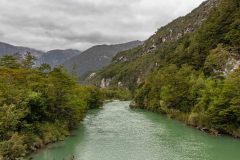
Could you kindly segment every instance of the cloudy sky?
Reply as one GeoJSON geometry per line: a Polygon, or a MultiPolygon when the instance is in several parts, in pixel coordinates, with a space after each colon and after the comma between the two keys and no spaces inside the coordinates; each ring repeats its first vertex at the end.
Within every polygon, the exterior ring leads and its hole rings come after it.
{"type": "Polygon", "coordinates": [[[82,50],[97,44],[109,44],[126,42],[134,40],[145,40],[159,28],[177,17],[182,16],[189,12],[205,0],[0,0],[0,41],[18,45],[26,46],[43,50],[46,50],[58,48],[62,49],[71,48],[82,50]]]}

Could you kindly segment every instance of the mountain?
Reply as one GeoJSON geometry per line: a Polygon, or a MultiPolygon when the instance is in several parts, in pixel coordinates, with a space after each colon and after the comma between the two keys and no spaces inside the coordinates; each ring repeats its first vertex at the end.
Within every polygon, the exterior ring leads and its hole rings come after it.
{"type": "Polygon", "coordinates": [[[217,135],[222,134],[226,134],[240,138],[240,37],[240,0],[208,0],[184,17],[181,17],[158,30],[158,32],[147,40],[142,46],[117,54],[113,59],[112,64],[106,67],[89,78],[91,82],[102,87],[125,87],[132,91],[134,98],[131,105],[132,108],[139,108],[165,114],[169,117],[177,119],[206,132],[217,135]]]}
{"type": "Polygon", "coordinates": [[[10,55],[19,54],[21,58],[22,57],[28,52],[30,52],[36,59],[35,63],[37,67],[38,66],[44,63],[48,64],[52,67],[62,64],[67,60],[68,60],[73,57],[78,55],[82,52],[78,50],[68,49],[64,50],[60,50],[58,49],[45,52],[30,48],[26,47],[18,46],[16,46],[9,44],[1,42],[0,43],[0,57],[6,55],[6,54],[10,55]]]}
{"type": "Polygon", "coordinates": [[[49,64],[53,67],[57,65],[62,64],[66,61],[72,58],[73,57],[78,55],[81,54],[81,51],[77,50],[70,49],[64,50],[55,49],[57,50],[52,50],[45,53],[40,57],[39,62],[40,63],[44,63],[49,64]]]}
{"type": "MultiPolygon", "coordinates": [[[[123,52],[117,54],[113,59],[112,63],[99,72],[89,80],[92,83],[99,86],[117,86],[118,84],[126,86],[134,89],[138,84],[144,81],[144,78],[157,68],[158,68],[166,63],[165,59],[166,60],[172,60],[178,55],[173,55],[176,49],[180,50],[181,46],[178,47],[178,43],[186,37],[190,36],[204,24],[208,18],[209,14],[215,9],[218,3],[218,0],[208,0],[195,9],[190,13],[183,17],[180,17],[165,26],[160,28],[154,35],[144,42],[144,44],[136,48],[123,52]]],[[[183,45],[189,45],[188,43],[183,45]]]]}
{"type": "Polygon", "coordinates": [[[74,68],[74,72],[76,72],[78,76],[82,76],[92,71],[95,71],[111,63],[113,57],[119,52],[127,50],[138,46],[142,44],[144,42],[138,41],[133,41],[131,42],[122,44],[110,45],[102,45],[94,46],[87,50],[83,52],[82,52],[78,50],[69,49],[63,50],[58,49],[52,50],[45,52],[25,47],[16,46],[1,42],[0,43],[0,57],[6,54],[14,55],[14,54],[18,53],[22,57],[27,52],[31,52],[36,58],[35,64],[38,66],[44,63],[48,64],[52,67],[63,64],[70,73],[72,73],[74,68]]]}
{"type": "Polygon", "coordinates": [[[100,45],[92,47],[91,48],[72,58],[64,62],[64,66],[68,69],[69,72],[74,72],[79,76],[83,76],[83,75],[93,71],[95,71],[111,63],[113,57],[119,52],[124,51],[129,49],[134,48],[142,44],[142,42],[140,41],[133,41],[131,42],[122,44],[110,45],[100,45]]]}
{"type": "Polygon", "coordinates": [[[7,54],[12,55],[16,54],[17,53],[21,55],[22,57],[26,52],[30,52],[36,57],[38,58],[45,52],[37,50],[30,48],[18,46],[11,45],[6,43],[0,42],[0,57],[7,54]]]}

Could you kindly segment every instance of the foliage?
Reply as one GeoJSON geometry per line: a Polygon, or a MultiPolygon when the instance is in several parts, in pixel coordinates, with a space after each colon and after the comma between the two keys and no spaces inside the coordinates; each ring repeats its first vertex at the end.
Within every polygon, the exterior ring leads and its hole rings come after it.
{"type": "Polygon", "coordinates": [[[112,80],[110,86],[118,86],[119,82],[130,89],[134,95],[135,107],[137,107],[167,114],[176,118],[183,120],[192,125],[212,129],[222,133],[225,133],[240,137],[239,92],[239,77],[240,73],[238,68],[240,48],[240,23],[239,19],[240,15],[240,0],[217,0],[215,6],[211,4],[212,1],[208,1],[186,16],[178,19],[161,28],[140,47],[120,53],[113,59],[113,63],[98,73],[93,82],[97,84],[103,78],[112,80]],[[139,85],[138,80],[140,79],[142,83],[139,85]]]}
{"type": "Polygon", "coordinates": [[[100,92],[100,90],[94,87],[78,85],[75,79],[69,76],[61,66],[56,67],[51,70],[49,66],[45,64],[37,68],[32,68],[34,57],[33,58],[29,52],[21,61],[12,56],[5,56],[0,59],[0,154],[2,158],[10,160],[23,157],[30,152],[35,150],[46,144],[62,139],[69,134],[70,129],[73,129],[83,118],[87,109],[98,107],[102,105],[102,98],[100,92]]]}
{"type": "Polygon", "coordinates": [[[103,78],[112,80],[110,84],[112,87],[117,86],[118,82],[121,82],[133,92],[137,87],[137,81],[139,78],[143,80],[154,71],[170,64],[174,64],[179,67],[184,64],[191,66],[196,70],[204,70],[206,75],[214,75],[214,68],[216,65],[216,69],[221,69],[225,67],[222,66],[225,59],[224,58],[231,56],[236,59],[236,55],[239,53],[240,39],[239,41],[240,33],[240,20],[239,22],[240,13],[239,0],[217,0],[216,5],[217,6],[211,5],[210,1],[205,3],[210,5],[202,5],[191,13],[172,22],[166,26],[160,29],[141,46],[135,49],[134,49],[120,53],[113,59],[113,63],[97,73],[97,76],[92,80],[94,84],[99,84],[103,78]],[[164,38],[166,41],[162,42],[164,38]]]}
{"type": "Polygon", "coordinates": [[[220,44],[218,47],[210,51],[210,53],[207,57],[205,61],[204,68],[205,73],[207,74],[214,75],[223,73],[226,68],[227,68],[226,64],[230,57],[230,53],[224,49],[220,44]]]}
{"type": "Polygon", "coordinates": [[[7,55],[3,57],[2,57],[0,61],[0,66],[1,68],[4,67],[15,69],[15,68],[19,68],[20,66],[19,62],[18,64],[17,62],[17,58],[13,56],[7,55]]]}
{"type": "Polygon", "coordinates": [[[183,112],[189,112],[190,108],[193,104],[192,103],[194,97],[188,95],[191,95],[191,89],[194,84],[196,78],[196,74],[194,70],[189,66],[183,65],[179,70],[176,65],[170,65],[163,68],[156,73],[149,77],[143,86],[138,89],[136,96],[136,100],[137,104],[144,104],[145,107],[152,106],[148,109],[156,111],[161,110],[170,109],[170,108],[174,109],[178,109],[183,112]]]}
{"type": "Polygon", "coordinates": [[[15,133],[13,133],[9,140],[4,141],[0,142],[0,153],[4,158],[5,159],[16,159],[16,157],[21,157],[25,156],[27,152],[26,150],[27,146],[24,143],[24,136],[19,135],[17,132],[15,133]]]}
{"type": "Polygon", "coordinates": [[[240,86],[240,69],[234,71],[225,79],[218,79],[204,76],[203,72],[197,72],[191,67],[184,65],[179,68],[175,65],[171,65],[160,69],[157,73],[153,74],[138,88],[134,99],[137,107],[159,112],[166,113],[171,116],[175,117],[183,117],[178,119],[185,121],[191,125],[210,128],[217,130],[222,133],[227,133],[239,137],[240,117],[240,94],[239,90],[240,86]]]}
{"type": "Polygon", "coordinates": [[[101,93],[102,93],[104,99],[107,100],[122,100],[126,101],[127,100],[131,100],[132,96],[131,98],[131,94],[129,90],[125,88],[121,88],[117,87],[119,88],[115,87],[117,88],[105,88],[101,89],[101,93]]]}

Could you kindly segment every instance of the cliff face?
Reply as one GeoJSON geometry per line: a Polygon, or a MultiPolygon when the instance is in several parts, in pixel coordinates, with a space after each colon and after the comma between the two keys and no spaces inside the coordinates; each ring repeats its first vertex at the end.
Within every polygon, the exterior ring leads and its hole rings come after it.
{"type": "Polygon", "coordinates": [[[219,0],[208,0],[200,5],[200,6],[187,15],[179,18],[161,28],[142,45],[137,48],[122,52],[116,55],[113,59],[112,64],[105,68],[101,71],[97,73],[94,77],[91,77],[91,82],[99,86],[104,79],[112,79],[108,84],[109,86],[113,85],[115,86],[119,84],[123,85],[127,87],[131,87],[141,83],[148,74],[165,63],[161,59],[166,59],[166,55],[171,53],[177,48],[177,44],[183,39],[197,31],[208,18],[210,13],[215,9],[218,4],[219,0]]]}

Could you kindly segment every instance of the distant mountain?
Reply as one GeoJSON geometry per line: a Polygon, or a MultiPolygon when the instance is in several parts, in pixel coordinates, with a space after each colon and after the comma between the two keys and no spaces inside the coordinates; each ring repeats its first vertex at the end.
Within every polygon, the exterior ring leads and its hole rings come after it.
{"type": "Polygon", "coordinates": [[[36,66],[37,66],[44,63],[48,64],[52,67],[62,64],[67,60],[68,60],[74,56],[75,56],[81,53],[81,51],[77,50],[70,49],[64,50],[60,50],[58,49],[45,52],[30,48],[26,47],[18,46],[16,46],[2,42],[0,42],[0,57],[6,55],[13,55],[17,53],[18,54],[22,57],[27,53],[25,52],[30,52],[35,58],[36,56],[36,63],[35,61],[36,66]]]}
{"type": "Polygon", "coordinates": [[[26,52],[31,52],[34,57],[35,55],[36,59],[35,65],[38,66],[44,63],[48,64],[52,67],[63,64],[67,70],[71,73],[74,71],[78,76],[82,76],[87,73],[98,70],[107,65],[111,63],[112,59],[117,53],[134,48],[144,43],[140,41],[133,41],[131,42],[122,44],[110,45],[100,45],[94,46],[89,49],[85,50],[87,51],[82,52],[78,50],[69,49],[63,50],[58,49],[52,50],[46,52],[26,47],[16,46],[2,42],[0,42],[0,57],[7,54],[9,55],[13,55],[17,53],[22,57],[23,57],[26,52]]]}
{"type": "Polygon", "coordinates": [[[138,46],[143,44],[143,42],[139,41],[133,41],[131,42],[122,44],[110,45],[99,45],[92,47],[91,48],[76,56],[66,61],[65,61],[64,65],[70,73],[71,72],[75,72],[78,76],[82,76],[87,73],[98,70],[111,63],[112,59],[117,53],[134,48],[138,46]]]}
{"type": "Polygon", "coordinates": [[[79,55],[82,52],[78,50],[69,49],[65,50],[61,50],[57,49],[56,50],[52,50],[45,53],[40,57],[39,62],[40,63],[46,63],[52,66],[53,67],[57,65],[62,64],[66,61],[70,59],[75,56],[79,55]]]}
{"type": "Polygon", "coordinates": [[[0,57],[7,54],[9,55],[13,55],[17,53],[21,55],[22,57],[26,52],[30,52],[37,58],[41,57],[41,55],[45,52],[37,50],[31,48],[18,46],[11,45],[6,43],[0,42],[0,57]]]}

